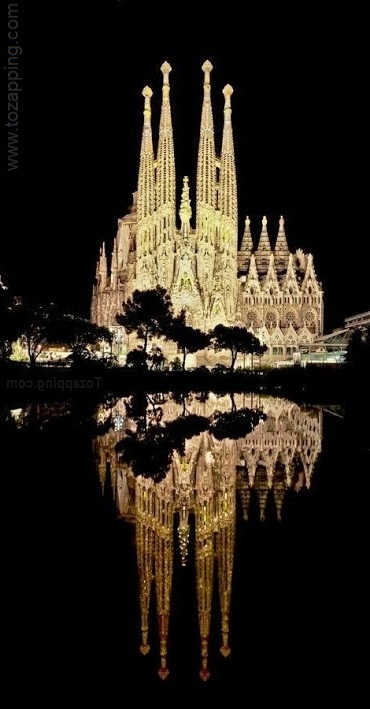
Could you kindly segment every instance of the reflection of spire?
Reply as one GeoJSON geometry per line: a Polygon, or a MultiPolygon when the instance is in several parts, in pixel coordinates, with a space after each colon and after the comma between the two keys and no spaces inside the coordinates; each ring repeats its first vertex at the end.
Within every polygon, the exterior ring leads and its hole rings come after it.
{"type": "Polygon", "coordinates": [[[215,465],[214,476],[217,489],[214,501],[214,516],[217,523],[216,532],[216,548],[218,572],[218,579],[221,615],[222,645],[220,649],[221,654],[226,657],[230,654],[231,650],[229,646],[229,621],[235,538],[236,492],[236,467],[238,457],[235,442],[226,438],[220,442],[213,439],[215,465]]]}
{"type": "Polygon", "coordinates": [[[229,617],[231,593],[235,538],[235,490],[230,489],[227,491],[219,491],[217,497],[217,516],[220,524],[222,525],[218,532],[216,547],[217,551],[218,573],[219,589],[221,612],[222,634],[222,645],[220,649],[221,654],[225,657],[229,655],[231,650],[228,643],[229,627],[229,617]]]}
{"type": "Polygon", "coordinates": [[[155,502],[155,582],[160,645],[160,660],[161,664],[158,674],[161,679],[166,679],[169,673],[167,666],[167,643],[172,582],[173,558],[173,536],[172,532],[173,522],[173,506],[171,477],[167,476],[165,480],[157,484],[155,502]]]}
{"type": "Polygon", "coordinates": [[[153,545],[154,535],[151,516],[151,512],[155,493],[153,481],[139,477],[136,482],[136,536],[137,560],[139,583],[142,643],[140,647],[141,653],[145,655],[149,652],[150,648],[148,641],[148,623],[151,587],[153,572],[153,545]]]}
{"type": "Polygon", "coordinates": [[[243,469],[239,468],[238,472],[237,485],[241,501],[243,513],[243,519],[247,522],[249,515],[249,511],[251,492],[245,468],[243,469]]]}
{"type": "Polygon", "coordinates": [[[208,667],[208,644],[210,628],[213,585],[214,561],[214,546],[213,541],[214,522],[213,499],[213,483],[212,468],[214,460],[213,456],[207,445],[207,437],[203,434],[202,439],[204,455],[200,465],[197,470],[197,496],[195,504],[195,542],[198,612],[201,647],[202,666],[199,675],[203,681],[208,680],[210,673],[208,667]]]}
{"type": "MultiPolygon", "coordinates": [[[[107,481],[112,476],[113,487],[116,480],[118,494],[113,488],[112,492],[120,501],[119,512],[124,519],[136,522],[136,541],[142,638],[140,650],[144,654],[149,651],[148,634],[151,588],[155,579],[160,648],[160,678],[165,679],[168,675],[167,654],[172,578],[174,540],[174,515],[179,514],[178,532],[181,563],[186,563],[189,531],[189,515],[194,512],[195,530],[196,582],[201,653],[200,677],[206,681],[210,675],[208,659],[215,557],[217,566],[222,632],[221,653],[226,657],[230,651],[228,643],[236,513],[235,496],[236,483],[241,496],[244,520],[248,518],[251,493],[258,498],[261,521],[265,518],[270,496],[275,503],[277,520],[280,520],[286,490],[290,487],[298,490],[308,484],[321,447],[322,424],[321,411],[316,408],[301,408],[288,400],[260,396],[257,401],[248,395],[234,394],[235,408],[259,406],[267,416],[245,438],[218,440],[207,431],[186,440],[182,456],[175,450],[166,478],[159,483],[141,476],[135,477],[128,465],[117,459],[114,447],[128,429],[134,432],[136,425],[128,416],[123,399],[110,412],[102,406],[97,419],[102,425],[111,414],[115,427],[95,438],[94,446],[102,491],[109,492],[107,481]],[[131,495],[135,489],[135,510],[131,495]],[[121,483],[125,489],[119,492],[121,483]]],[[[185,405],[187,413],[211,417],[217,407],[220,412],[231,411],[230,396],[217,397],[211,394],[205,402],[194,398],[185,405]]],[[[175,419],[184,412],[182,406],[169,400],[160,402],[164,422],[175,419]]]]}
{"type": "Polygon", "coordinates": [[[190,532],[189,518],[189,514],[192,501],[193,487],[193,474],[196,461],[197,451],[197,444],[194,449],[189,443],[187,450],[189,456],[180,457],[177,451],[174,451],[172,467],[174,478],[174,484],[176,487],[176,501],[179,512],[179,522],[178,531],[180,555],[182,566],[186,566],[188,553],[188,548],[190,532]]]}
{"type": "Polygon", "coordinates": [[[270,489],[266,473],[258,470],[256,475],[255,482],[254,486],[257,493],[258,500],[259,506],[259,513],[261,521],[265,521],[266,509],[267,500],[270,489]]]}
{"type": "Polygon", "coordinates": [[[197,502],[196,509],[196,563],[197,585],[198,609],[199,625],[201,644],[202,667],[199,674],[202,680],[206,681],[210,675],[208,667],[208,645],[210,626],[212,598],[214,563],[213,532],[212,527],[213,517],[212,502],[207,500],[197,502]]]}
{"type": "Polygon", "coordinates": [[[285,484],[283,480],[275,480],[273,486],[273,492],[276,510],[277,520],[281,522],[281,514],[283,502],[285,494],[286,488],[285,484]]]}

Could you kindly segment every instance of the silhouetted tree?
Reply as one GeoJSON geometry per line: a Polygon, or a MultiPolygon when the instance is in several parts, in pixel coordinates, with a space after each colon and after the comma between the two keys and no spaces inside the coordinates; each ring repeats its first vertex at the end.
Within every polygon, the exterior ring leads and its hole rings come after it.
{"type": "Polygon", "coordinates": [[[243,327],[235,326],[229,327],[219,324],[213,330],[210,334],[212,345],[216,351],[226,349],[230,351],[231,357],[230,370],[233,371],[238,354],[263,354],[267,349],[265,345],[262,345],[258,338],[243,327]]]}
{"type": "Polygon", "coordinates": [[[71,349],[74,363],[90,360],[93,357],[89,346],[104,342],[111,346],[113,339],[113,335],[107,327],[99,326],[92,322],[83,318],[69,314],[64,314],[59,317],[55,318],[51,324],[48,336],[52,344],[61,344],[65,345],[71,349]]]}
{"type": "Polygon", "coordinates": [[[14,315],[14,308],[17,307],[13,296],[8,288],[3,285],[0,280],[0,359],[6,359],[12,353],[12,344],[17,340],[19,333],[16,321],[14,315]]]}
{"type": "MultiPolygon", "coordinates": [[[[267,416],[260,410],[244,408],[236,412],[235,401],[231,412],[221,412],[217,411],[210,417],[200,416],[189,412],[186,404],[193,397],[198,398],[197,394],[188,395],[172,393],[171,398],[183,407],[181,415],[172,420],[164,422],[162,405],[166,399],[167,395],[161,395],[158,401],[156,396],[141,392],[129,397],[126,405],[129,416],[136,421],[136,431],[126,430],[123,439],[117,443],[116,450],[123,461],[129,464],[132,468],[134,475],[139,475],[159,481],[166,476],[172,459],[173,451],[177,450],[182,456],[185,452],[185,441],[207,430],[220,440],[224,438],[238,439],[246,435],[267,416]]],[[[201,395],[201,400],[206,400],[207,395],[201,395]]]]}
{"type": "Polygon", "coordinates": [[[185,370],[186,356],[190,353],[194,353],[205,348],[209,345],[210,341],[209,335],[196,328],[186,325],[185,312],[183,311],[176,317],[174,317],[166,335],[166,339],[175,342],[182,353],[182,369],[185,370]]]}
{"type": "Polygon", "coordinates": [[[266,420],[266,415],[261,410],[245,408],[237,410],[233,410],[229,412],[216,412],[211,416],[209,430],[219,441],[225,438],[238,439],[244,437],[249,433],[262,421],[266,420]]]}
{"type": "Polygon", "coordinates": [[[345,363],[352,368],[356,368],[362,372],[365,367],[368,368],[370,363],[370,325],[364,330],[357,328],[353,330],[349,338],[345,358],[345,363]]]}
{"type": "Polygon", "coordinates": [[[150,363],[150,368],[154,370],[159,371],[163,370],[165,362],[166,361],[161,347],[157,346],[152,348],[148,358],[150,363]]]}
{"type": "Polygon", "coordinates": [[[143,349],[146,354],[149,338],[163,336],[167,331],[172,321],[173,315],[173,309],[171,300],[169,294],[164,288],[157,286],[156,288],[142,291],[135,290],[130,298],[123,305],[123,313],[116,316],[117,323],[124,327],[125,331],[129,333],[135,332],[138,339],[143,341],[143,349]]]}
{"type": "Polygon", "coordinates": [[[23,302],[12,309],[12,313],[13,325],[15,329],[24,340],[26,345],[30,366],[34,366],[39,356],[50,343],[58,341],[56,324],[60,317],[60,312],[55,304],[52,303],[47,306],[41,304],[35,305],[31,305],[23,302]]]}
{"type": "Polygon", "coordinates": [[[129,351],[126,358],[126,367],[141,371],[147,370],[148,366],[148,355],[140,345],[139,347],[129,351]]]}

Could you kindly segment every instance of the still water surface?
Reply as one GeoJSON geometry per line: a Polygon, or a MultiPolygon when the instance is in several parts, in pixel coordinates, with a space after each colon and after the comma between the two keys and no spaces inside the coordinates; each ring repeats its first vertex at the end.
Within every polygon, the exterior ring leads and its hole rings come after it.
{"type": "Polygon", "coordinates": [[[25,649],[31,650],[36,635],[42,644],[39,659],[44,681],[36,673],[31,659],[31,686],[54,687],[98,700],[101,706],[117,706],[127,691],[162,698],[180,690],[200,698],[227,696],[237,688],[249,703],[292,696],[309,681],[307,691],[313,698],[319,684],[329,693],[332,662],[352,677],[354,661],[350,651],[363,613],[360,583],[362,550],[357,516],[364,504],[361,488],[369,452],[348,439],[344,422],[330,407],[300,406],[288,400],[247,394],[210,395],[151,395],[142,400],[120,399],[96,409],[97,430],[43,427],[28,440],[29,470],[22,483],[23,534],[22,555],[28,590],[21,613],[25,649]]]}

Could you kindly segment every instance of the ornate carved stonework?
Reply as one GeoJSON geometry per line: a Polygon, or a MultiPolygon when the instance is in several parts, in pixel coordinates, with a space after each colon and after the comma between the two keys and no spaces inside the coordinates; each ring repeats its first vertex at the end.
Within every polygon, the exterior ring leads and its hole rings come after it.
{"type": "Polygon", "coordinates": [[[280,216],[275,246],[271,243],[266,215],[262,217],[262,226],[258,242],[252,236],[249,216],[245,221],[245,231],[238,251],[237,185],[231,116],[231,97],[234,89],[229,85],[224,87],[224,122],[220,158],[216,154],[211,97],[211,64],[208,60],[202,67],[204,74],[204,93],[201,119],[196,182],[196,206],[195,227],[191,226],[192,213],[188,179],[184,177],[179,215],[181,227],[176,226],[176,171],[170,100],[169,65],[166,61],[161,68],[163,75],[162,103],[157,153],[154,155],[151,121],[151,88],[144,87],[144,116],[137,189],[130,212],[118,221],[118,229],[109,264],[103,244],[98,258],[91,308],[91,319],[101,325],[116,327],[116,314],[122,310],[122,303],[137,289],[153,288],[158,284],[170,292],[176,312],[185,307],[189,324],[206,332],[218,323],[244,325],[251,330],[268,346],[270,354],[283,355],[290,354],[301,344],[310,343],[323,332],[323,291],[315,273],[312,255],[301,252],[290,253],[285,232],[284,218],[280,216]]]}
{"type": "MultiPolygon", "coordinates": [[[[232,403],[238,411],[245,407],[263,411],[266,416],[250,433],[238,439],[217,439],[207,430],[186,440],[183,455],[174,450],[166,476],[158,483],[141,475],[135,477],[130,466],[119,459],[114,446],[137,425],[129,416],[124,399],[119,400],[111,411],[102,407],[100,421],[112,416],[114,428],[94,439],[96,464],[102,492],[115,501],[118,515],[124,520],[135,523],[141,630],[140,650],[144,655],[150,651],[149,639],[155,628],[149,628],[151,592],[154,584],[156,597],[160,656],[158,671],[162,680],[168,676],[167,647],[171,601],[173,566],[176,560],[184,566],[187,562],[190,526],[194,524],[194,547],[196,574],[197,612],[199,622],[200,676],[205,681],[209,676],[208,659],[214,580],[218,582],[219,591],[221,655],[226,656],[230,653],[229,638],[229,623],[237,513],[237,492],[241,502],[240,511],[245,521],[257,513],[262,524],[267,519],[281,520],[285,495],[310,488],[316,462],[321,451],[322,433],[322,413],[320,407],[300,407],[289,400],[255,394],[234,394],[232,402],[229,395],[217,396],[211,392],[205,402],[191,396],[186,401],[187,414],[210,417],[216,412],[230,412],[232,403]]],[[[170,399],[161,404],[162,422],[168,422],[183,414],[183,406],[170,399]]]]}

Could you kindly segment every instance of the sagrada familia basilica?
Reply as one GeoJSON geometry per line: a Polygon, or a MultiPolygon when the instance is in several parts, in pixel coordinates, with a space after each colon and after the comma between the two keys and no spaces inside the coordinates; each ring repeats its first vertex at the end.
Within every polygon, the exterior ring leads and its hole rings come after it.
{"type": "Polygon", "coordinates": [[[163,82],[158,144],[156,156],[153,147],[151,116],[152,90],[147,86],[143,89],[144,117],[137,188],[130,211],[118,223],[118,230],[108,259],[104,243],[100,250],[91,307],[92,321],[121,331],[119,338],[124,341],[124,332],[117,327],[116,314],[122,311],[122,305],[135,289],[143,290],[153,288],[158,284],[169,291],[176,312],[186,309],[188,324],[207,332],[217,324],[246,326],[267,346],[270,355],[290,356],[302,345],[309,344],[323,332],[323,291],[314,269],[313,256],[299,249],[294,253],[289,250],[283,216],[279,220],[277,237],[270,239],[267,220],[263,215],[258,240],[252,236],[250,218],[246,216],[244,233],[239,241],[238,226],[237,183],[233,140],[231,98],[234,89],[229,85],[224,86],[224,120],[220,158],[216,153],[211,96],[211,62],[203,63],[204,86],[197,167],[195,217],[193,222],[188,176],[184,177],[177,221],[175,155],[171,115],[169,78],[171,67],[166,61],[162,66],[163,82]]]}

